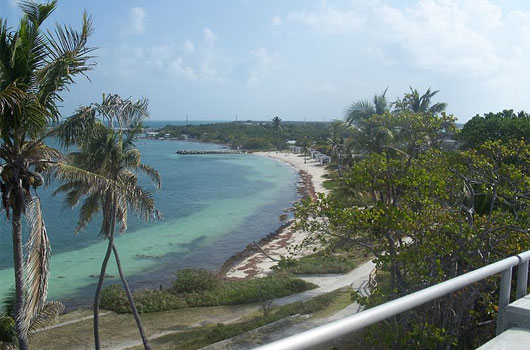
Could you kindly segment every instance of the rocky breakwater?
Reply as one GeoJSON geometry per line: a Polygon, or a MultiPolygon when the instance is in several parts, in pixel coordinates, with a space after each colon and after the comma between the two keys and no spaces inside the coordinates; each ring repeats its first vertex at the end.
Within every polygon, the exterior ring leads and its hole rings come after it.
{"type": "Polygon", "coordinates": [[[178,150],[177,149],[176,154],[183,155],[202,155],[221,154],[241,154],[246,153],[240,150],[219,149],[221,150],[178,150]]]}

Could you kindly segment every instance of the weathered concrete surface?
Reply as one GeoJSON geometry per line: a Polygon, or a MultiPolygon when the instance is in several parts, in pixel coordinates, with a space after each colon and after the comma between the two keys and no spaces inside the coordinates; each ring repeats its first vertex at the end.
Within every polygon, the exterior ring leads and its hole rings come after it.
{"type": "Polygon", "coordinates": [[[502,349],[515,350],[526,350],[530,349],[530,329],[522,328],[518,327],[514,327],[507,330],[491,340],[477,349],[478,350],[498,350],[502,349]]]}
{"type": "MultiPolygon", "coordinates": [[[[504,316],[504,320],[505,328],[515,327],[514,326],[527,328],[530,329],[530,295],[527,295],[509,304],[506,308],[504,316]]],[[[528,348],[530,348],[530,344],[528,344],[528,348]]]]}

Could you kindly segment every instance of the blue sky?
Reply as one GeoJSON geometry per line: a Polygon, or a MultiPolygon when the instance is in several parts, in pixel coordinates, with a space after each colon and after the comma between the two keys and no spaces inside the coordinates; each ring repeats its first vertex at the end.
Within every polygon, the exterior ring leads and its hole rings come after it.
{"type": "MultiPolygon", "coordinates": [[[[79,28],[83,9],[93,16],[95,31],[88,44],[99,48],[95,53],[97,66],[89,74],[91,82],[81,77],[65,98],[63,114],[68,116],[77,106],[99,101],[103,92],[135,97],[145,96],[151,101],[150,108],[152,120],[183,120],[188,113],[190,120],[217,120],[244,119],[267,120],[278,114],[283,120],[328,120],[342,117],[346,108],[355,100],[370,98],[389,87],[387,97],[391,100],[401,96],[411,86],[423,92],[430,87],[441,90],[436,100],[449,103],[448,111],[464,122],[476,114],[510,108],[530,111],[530,0],[363,0],[325,1],[295,0],[171,1],[167,0],[135,1],[118,0],[100,1],[61,0],[51,22],[57,21],[79,28]]],[[[21,13],[14,0],[0,0],[0,16],[8,19],[9,25],[14,26],[21,13]]]]}

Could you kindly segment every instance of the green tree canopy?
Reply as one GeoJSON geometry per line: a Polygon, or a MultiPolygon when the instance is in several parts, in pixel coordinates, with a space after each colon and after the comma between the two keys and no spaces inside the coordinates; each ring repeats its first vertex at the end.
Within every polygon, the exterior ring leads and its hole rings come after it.
{"type": "Polygon", "coordinates": [[[463,147],[468,148],[476,147],[486,141],[499,140],[507,141],[511,139],[520,140],[522,139],[530,143],[530,115],[523,111],[516,113],[512,110],[505,110],[498,113],[487,113],[482,116],[477,115],[467,122],[464,126],[459,135],[459,139],[463,142],[463,147]]]}

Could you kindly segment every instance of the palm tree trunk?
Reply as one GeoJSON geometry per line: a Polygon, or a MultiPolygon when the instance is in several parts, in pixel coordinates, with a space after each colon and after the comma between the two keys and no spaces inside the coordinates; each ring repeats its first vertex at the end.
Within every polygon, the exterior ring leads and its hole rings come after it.
{"type": "Polygon", "coordinates": [[[121,264],[116,246],[114,244],[112,248],[113,250],[116,262],[120,277],[127,295],[128,300],[136,322],[145,350],[152,350],[149,344],[140,318],[136,307],[134,301],[132,294],[124,275],[121,266],[121,264]]]}
{"type": "Polygon", "coordinates": [[[100,295],[106,271],[107,264],[111,254],[113,245],[114,237],[115,220],[116,208],[115,202],[112,208],[112,214],[111,225],[109,234],[108,239],[109,240],[107,250],[104,258],[102,264],[97,286],[95,293],[93,309],[93,319],[94,335],[95,349],[100,350],[99,325],[99,313],[100,295]]]}
{"type": "Polygon", "coordinates": [[[15,326],[20,350],[28,350],[29,348],[27,333],[24,329],[23,324],[24,320],[23,316],[24,308],[23,260],[22,241],[21,210],[20,206],[23,200],[21,191],[17,191],[19,205],[13,208],[12,229],[13,250],[15,279],[15,303],[14,308],[15,326]]]}
{"type": "Polygon", "coordinates": [[[109,259],[111,254],[113,243],[113,238],[109,237],[108,247],[102,264],[97,287],[95,293],[94,303],[93,308],[93,321],[94,333],[95,349],[98,350],[100,349],[99,328],[99,311],[100,295],[103,283],[107,265],[109,259]]]}

